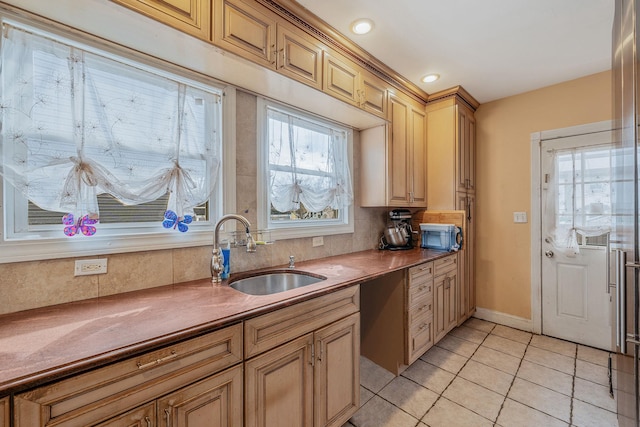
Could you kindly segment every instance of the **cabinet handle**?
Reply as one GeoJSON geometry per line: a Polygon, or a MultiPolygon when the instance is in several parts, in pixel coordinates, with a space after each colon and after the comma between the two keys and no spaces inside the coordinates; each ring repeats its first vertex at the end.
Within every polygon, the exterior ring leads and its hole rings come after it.
{"type": "Polygon", "coordinates": [[[145,420],[147,425],[147,427],[152,427],[151,421],[149,417],[147,416],[145,416],[145,420]]]}
{"type": "Polygon", "coordinates": [[[424,285],[421,286],[417,289],[420,291],[424,291],[422,290],[426,289],[426,286],[424,285]]]}
{"type": "Polygon", "coordinates": [[[450,285],[451,279],[448,275],[445,279],[445,289],[450,289],[450,285]]]}
{"type": "Polygon", "coordinates": [[[165,417],[166,427],[171,427],[171,419],[170,414],[171,416],[171,410],[167,408],[164,409],[165,417]]]}
{"type": "Polygon", "coordinates": [[[419,330],[423,330],[426,326],[427,328],[427,325],[428,324],[424,323],[420,325],[419,330]]]}
{"type": "Polygon", "coordinates": [[[320,351],[318,357],[318,361],[321,362],[322,362],[323,354],[323,343],[324,342],[320,341],[320,351]]]}
{"type": "Polygon", "coordinates": [[[426,304],[422,306],[418,309],[418,311],[422,311],[423,309],[427,308],[428,305],[426,304]]]}
{"type": "Polygon", "coordinates": [[[160,364],[164,362],[172,359],[178,356],[177,352],[173,349],[170,354],[162,358],[143,364],[141,362],[137,362],[138,369],[146,369],[146,368],[160,364]]]}

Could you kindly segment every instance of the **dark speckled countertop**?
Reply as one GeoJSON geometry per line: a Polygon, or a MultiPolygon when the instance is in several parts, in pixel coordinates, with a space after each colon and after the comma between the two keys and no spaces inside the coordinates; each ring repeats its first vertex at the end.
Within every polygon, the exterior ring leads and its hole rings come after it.
{"type": "Polygon", "coordinates": [[[247,318],[328,293],[381,276],[387,273],[448,255],[446,252],[417,249],[402,251],[384,251],[372,250],[296,263],[296,270],[327,276],[327,280],[304,287],[272,295],[254,296],[241,293],[228,287],[226,281],[220,286],[212,286],[209,279],[166,286],[14,313],[0,316],[0,396],[24,390],[146,351],[239,322],[247,318]]]}

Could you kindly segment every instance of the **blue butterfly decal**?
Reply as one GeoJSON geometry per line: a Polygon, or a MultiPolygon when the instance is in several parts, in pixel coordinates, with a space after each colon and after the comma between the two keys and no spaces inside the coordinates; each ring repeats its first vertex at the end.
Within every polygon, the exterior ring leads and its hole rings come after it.
{"type": "Polygon", "coordinates": [[[185,215],[183,219],[179,219],[176,213],[171,210],[167,210],[164,215],[164,220],[162,223],[163,227],[168,229],[171,228],[175,229],[176,227],[180,232],[184,232],[188,231],[188,225],[186,225],[191,223],[193,219],[191,215],[185,215]]]}

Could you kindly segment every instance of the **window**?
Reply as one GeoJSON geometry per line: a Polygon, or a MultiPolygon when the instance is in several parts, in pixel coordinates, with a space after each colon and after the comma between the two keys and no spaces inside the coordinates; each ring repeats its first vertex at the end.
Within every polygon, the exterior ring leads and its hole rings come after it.
{"type": "Polygon", "coordinates": [[[259,173],[258,206],[259,228],[270,230],[273,239],[278,239],[353,232],[352,189],[350,170],[352,135],[350,130],[331,122],[273,102],[259,99],[258,104],[259,173]]]}
{"type": "Polygon", "coordinates": [[[73,39],[5,19],[3,25],[0,80],[2,87],[0,110],[2,118],[3,237],[0,247],[0,262],[204,244],[210,244],[212,224],[222,213],[222,88],[210,82],[167,71],[162,64],[132,60],[129,55],[98,49],[73,39]]]}

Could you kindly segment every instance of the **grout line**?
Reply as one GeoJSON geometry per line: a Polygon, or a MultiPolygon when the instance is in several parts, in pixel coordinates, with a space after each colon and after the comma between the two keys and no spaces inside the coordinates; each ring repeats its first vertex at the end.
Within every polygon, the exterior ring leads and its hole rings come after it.
{"type": "Polygon", "coordinates": [[[505,395],[505,398],[498,412],[498,414],[496,418],[496,422],[494,423],[494,427],[497,426],[497,422],[506,402],[508,396],[515,382],[518,373],[524,360],[524,358],[533,338],[533,335],[531,335],[527,344],[526,345],[524,352],[520,360],[518,367],[513,376],[513,378],[509,387],[505,395]]]}
{"type": "Polygon", "coordinates": [[[570,418],[569,416],[570,421],[569,425],[573,425],[573,415],[575,392],[575,387],[577,371],[577,367],[578,345],[576,345],[575,349],[574,366],[574,370],[572,378],[572,386],[570,404],[570,418]]]}

